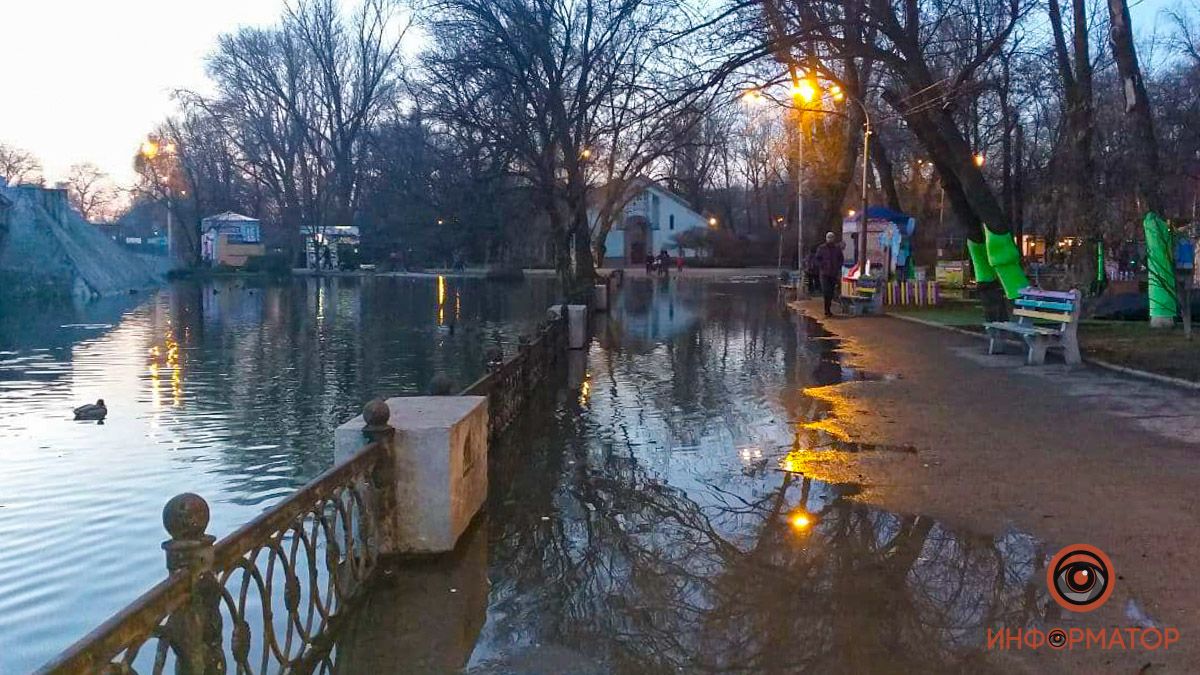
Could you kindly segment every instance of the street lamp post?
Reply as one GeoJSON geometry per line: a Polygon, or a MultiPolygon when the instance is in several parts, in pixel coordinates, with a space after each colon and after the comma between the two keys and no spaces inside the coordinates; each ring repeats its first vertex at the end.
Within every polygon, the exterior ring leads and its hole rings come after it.
{"type": "Polygon", "coordinates": [[[803,266],[804,256],[803,242],[804,192],[804,144],[805,130],[803,120],[803,114],[801,110],[798,114],[799,129],[798,142],[797,189],[797,292],[801,292],[803,284],[801,280],[804,272],[803,266]]]}
{"type": "MultiPolygon", "coordinates": [[[[172,178],[173,165],[169,165],[165,180],[164,193],[166,200],[166,228],[168,268],[174,270],[176,261],[176,246],[173,219],[172,206],[173,188],[171,184],[172,178]]],[[[176,153],[176,146],[173,142],[162,143],[152,137],[143,142],[140,148],[140,153],[146,161],[153,162],[160,153],[173,157],[176,153]]]]}
{"type": "MultiPolygon", "coordinates": [[[[866,106],[860,98],[848,94],[839,86],[835,84],[830,89],[831,98],[836,102],[848,99],[858,106],[864,118],[863,167],[861,193],[861,212],[856,255],[861,274],[865,272],[866,248],[866,227],[868,200],[869,145],[872,132],[870,114],[866,106]]],[[[803,256],[804,156],[803,106],[797,105],[799,125],[797,184],[797,271],[803,273],[803,256]]],[[[817,98],[820,93],[818,85],[808,76],[793,81],[791,88],[793,96],[807,103],[817,98]]],[[[743,101],[754,104],[763,102],[765,98],[758,91],[750,90],[743,95],[743,101]]],[[[834,111],[821,110],[826,113],[844,115],[834,111]]]]}
{"type": "Polygon", "coordinates": [[[859,222],[859,239],[858,244],[859,252],[858,261],[860,278],[866,274],[868,197],[869,146],[871,133],[871,125],[869,113],[865,105],[855,97],[851,97],[851,100],[858,104],[864,115],[863,162],[860,217],[859,222]]]}

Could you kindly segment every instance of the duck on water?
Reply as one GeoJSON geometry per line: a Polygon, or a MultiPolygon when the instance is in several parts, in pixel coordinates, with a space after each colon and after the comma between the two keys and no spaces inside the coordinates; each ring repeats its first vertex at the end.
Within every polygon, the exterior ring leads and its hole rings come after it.
{"type": "Polygon", "coordinates": [[[95,404],[87,404],[74,409],[74,420],[103,421],[107,414],[107,409],[103,399],[99,399],[95,404]]]}

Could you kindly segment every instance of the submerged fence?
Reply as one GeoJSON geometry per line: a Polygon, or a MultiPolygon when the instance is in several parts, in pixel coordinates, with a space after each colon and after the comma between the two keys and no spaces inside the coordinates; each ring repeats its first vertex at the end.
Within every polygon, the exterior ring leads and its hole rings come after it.
{"type": "Polygon", "coordinates": [[[521,338],[514,357],[505,361],[494,359],[489,360],[489,372],[463,391],[464,395],[486,396],[488,400],[489,435],[494,436],[507,427],[532,397],[534,390],[558,364],[566,349],[566,317],[564,313],[543,323],[532,340],[521,338]]]}
{"type": "MultiPolygon", "coordinates": [[[[164,506],[162,520],[170,538],[163,543],[169,576],[43,667],[41,673],[178,673],[196,675],[211,673],[333,672],[332,649],[338,626],[367,589],[383,558],[396,551],[394,534],[390,530],[397,501],[394,486],[396,432],[389,423],[389,406],[379,399],[364,406],[364,445],[353,457],[331,469],[220,541],[206,533],[210,506],[198,495],[187,493],[174,497],[164,506]]],[[[520,339],[515,356],[507,360],[494,353],[489,358],[488,373],[461,393],[488,397],[490,437],[502,431],[528,402],[533,391],[556,368],[566,347],[566,316],[558,316],[542,324],[533,339],[520,339]]]]}

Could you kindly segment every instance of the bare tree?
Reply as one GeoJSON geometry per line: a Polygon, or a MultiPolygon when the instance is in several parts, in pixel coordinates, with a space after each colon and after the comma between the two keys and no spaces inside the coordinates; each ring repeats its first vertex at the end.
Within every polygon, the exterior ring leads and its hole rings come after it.
{"type": "Polygon", "coordinates": [[[0,142],[0,178],[4,178],[10,184],[32,183],[41,184],[43,180],[42,166],[39,160],[29,151],[6,144],[0,142]]]}
{"type": "Polygon", "coordinates": [[[327,226],[352,224],[359,204],[362,169],[368,153],[368,136],[395,101],[400,64],[400,46],[405,30],[388,0],[366,0],[349,16],[343,15],[336,0],[299,0],[287,6],[280,25],[270,28],[247,28],[221,36],[207,66],[218,92],[211,96],[186,91],[179,93],[185,115],[208,126],[219,137],[212,142],[227,145],[232,166],[259,186],[273,221],[288,231],[290,241],[301,232],[313,238],[327,226]]]}
{"type": "Polygon", "coordinates": [[[1110,40],[1119,75],[1125,103],[1125,112],[1131,125],[1134,142],[1133,150],[1138,194],[1145,210],[1161,215],[1163,205],[1160,187],[1161,181],[1157,138],[1155,134],[1153,117],[1135,46],[1128,4],[1126,0],[1108,0],[1110,24],[1110,40]]]}
{"type": "Polygon", "coordinates": [[[675,138],[667,114],[687,100],[664,75],[655,38],[670,21],[671,5],[653,0],[499,0],[436,0],[425,5],[425,24],[432,38],[415,91],[429,113],[440,124],[473,130],[493,148],[507,150],[513,157],[512,171],[531,187],[538,208],[548,220],[558,271],[568,286],[590,284],[596,256],[604,255],[603,243],[625,191],[620,187],[641,173],[670,148],[675,138]],[[594,232],[588,213],[589,188],[598,179],[613,185],[599,195],[607,200],[594,232]]]}
{"type": "Polygon", "coordinates": [[[117,189],[108,175],[93,163],[85,162],[70,167],[65,181],[68,198],[71,204],[86,220],[91,221],[106,217],[111,214],[111,209],[118,195],[117,189]]]}

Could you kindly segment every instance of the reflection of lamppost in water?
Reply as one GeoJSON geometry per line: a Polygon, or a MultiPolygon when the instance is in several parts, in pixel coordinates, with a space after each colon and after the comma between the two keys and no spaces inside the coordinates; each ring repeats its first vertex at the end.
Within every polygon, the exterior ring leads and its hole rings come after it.
{"type": "Polygon", "coordinates": [[[784,230],[786,226],[785,219],[781,216],[777,216],[775,219],[775,225],[778,231],[778,243],[777,266],[777,273],[782,274],[782,258],[783,238],[784,230]]]}

